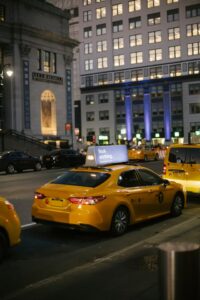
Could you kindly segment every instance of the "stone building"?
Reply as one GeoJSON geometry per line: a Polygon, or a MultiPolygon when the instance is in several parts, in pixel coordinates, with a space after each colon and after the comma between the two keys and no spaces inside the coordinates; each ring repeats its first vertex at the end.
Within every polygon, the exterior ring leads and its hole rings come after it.
{"type": "Polygon", "coordinates": [[[9,129],[24,133],[26,135],[33,136],[42,140],[49,139],[65,139],[72,143],[73,112],[72,99],[72,71],[71,66],[73,53],[73,48],[78,45],[77,41],[69,37],[69,15],[67,11],[64,11],[44,1],[40,0],[30,1],[32,0],[0,0],[0,65],[1,69],[0,102],[0,127],[1,133],[9,129]],[[14,70],[13,76],[8,78],[6,71],[10,67],[14,70]]]}

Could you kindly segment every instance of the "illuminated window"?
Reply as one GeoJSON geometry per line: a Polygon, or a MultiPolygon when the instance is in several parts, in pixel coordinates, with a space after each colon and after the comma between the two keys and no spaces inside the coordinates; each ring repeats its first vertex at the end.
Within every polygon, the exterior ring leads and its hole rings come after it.
{"type": "Polygon", "coordinates": [[[174,27],[176,28],[172,28],[168,29],[168,38],[169,40],[173,40],[180,39],[180,28],[178,27],[174,27]]]}
{"type": "Polygon", "coordinates": [[[98,74],[98,83],[99,85],[103,85],[108,84],[108,74],[98,74]]]}
{"type": "Polygon", "coordinates": [[[124,48],[124,39],[122,38],[117,38],[113,39],[113,48],[115,49],[119,49],[124,48]]]}
{"type": "Polygon", "coordinates": [[[85,69],[86,71],[91,70],[93,70],[93,60],[91,59],[89,60],[85,60],[85,69]]]}
{"type": "Polygon", "coordinates": [[[147,16],[148,20],[148,25],[151,26],[155,25],[160,24],[161,20],[160,15],[160,13],[153,13],[155,14],[150,14],[147,16]]]}
{"type": "Polygon", "coordinates": [[[135,34],[137,35],[133,35],[129,37],[129,43],[130,47],[132,47],[142,45],[142,34],[135,34]]]}
{"type": "Polygon", "coordinates": [[[86,99],[86,105],[94,105],[95,101],[94,103],[94,95],[86,95],[85,101],[86,99]]]}
{"type": "Polygon", "coordinates": [[[178,3],[180,1],[178,0],[167,0],[167,4],[178,3]]]}
{"type": "Polygon", "coordinates": [[[160,0],[147,0],[147,7],[150,8],[160,6],[160,0]]]}
{"type": "Polygon", "coordinates": [[[124,72],[115,72],[114,75],[114,82],[117,83],[124,82],[125,81],[125,77],[124,72]]]}
{"type": "Polygon", "coordinates": [[[49,73],[56,73],[57,71],[57,66],[56,53],[51,52],[49,51],[38,49],[38,69],[39,71],[43,71],[49,73]]]}
{"type": "Polygon", "coordinates": [[[41,130],[42,134],[56,135],[57,134],[56,113],[56,99],[54,94],[49,90],[45,90],[41,95],[41,130]]]}
{"type": "Polygon", "coordinates": [[[200,53],[200,42],[198,42],[194,43],[188,44],[188,56],[199,55],[200,53]]]}
{"type": "Polygon", "coordinates": [[[154,50],[149,50],[149,61],[157,61],[162,60],[162,49],[152,49],[154,50]]]}
{"type": "Polygon", "coordinates": [[[123,5],[121,4],[115,4],[117,5],[113,5],[112,8],[112,15],[114,16],[123,14],[123,5]]]}
{"type": "Polygon", "coordinates": [[[196,61],[194,62],[189,62],[188,65],[188,73],[191,74],[200,74],[200,61],[196,61]]]}
{"type": "Polygon", "coordinates": [[[92,0],[83,0],[83,6],[86,6],[91,4],[92,2],[92,0]]]}
{"type": "Polygon", "coordinates": [[[84,44],[84,52],[85,54],[89,54],[92,53],[93,48],[91,47],[93,46],[92,43],[88,43],[84,44]]]}
{"type": "Polygon", "coordinates": [[[141,10],[141,0],[131,0],[133,1],[129,1],[128,4],[128,8],[129,12],[133,12],[136,11],[141,10]]]}
{"type": "Polygon", "coordinates": [[[96,11],[96,19],[101,19],[106,17],[106,7],[100,7],[102,8],[97,8],[96,11]]]}
{"type": "Polygon", "coordinates": [[[84,22],[89,21],[93,20],[92,19],[92,12],[90,11],[84,11],[83,14],[83,20],[84,22]]]}
{"type": "Polygon", "coordinates": [[[135,53],[131,53],[130,56],[130,60],[131,64],[135,64],[142,63],[143,61],[143,52],[133,52],[135,53]]]}
{"type": "Polygon", "coordinates": [[[96,26],[96,32],[97,36],[106,34],[106,24],[100,24],[96,26]]]}
{"type": "Polygon", "coordinates": [[[131,73],[131,80],[134,81],[139,81],[144,79],[143,69],[135,69],[137,70],[132,70],[131,73]]]}
{"type": "Polygon", "coordinates": [[[163,73],[162,72],[162,67],[153,67],[151,68],[150,69],[150,77],[151,79],[155,79],[162,78],[163,73]]]}
{"type": "Polygon", "coordinates": [[[195,36],[200,35],[200,23],[195,23],[197,24],[190,24],[186,26],[187,36],[195,36]]]}
{"type": "Polygon", "coordinates": [[[116,55],[118,56],[114,56],[114,66],[120,66],[124,65],[124,55],[116,55]]]}
{"type": "Polygon", "coordinates": [[[173,47],[169,47],[169,58],[177,58],[181,57],[181,46],[171,46],[173,47]]]}
{"type": "Polygon", "coordinates": [[[162,41],[161,35],[161,31],[156,31],[154,32],[150,32],[148,33],[148,37],[149,43],[158,43],[162,41]]]}
{"type": "Polygon", "coordinates": [[[97,44],[97,52],[102,52],[107,51],[107,41],[98,41],[97,44]]]}
{"type": "Polygon", "coordinates": [[[98,66],[98,69],[101,69],[109,67],[108,66],[108,64],[107,57],[102,57],[98,58],[97,62],[98,66]]]}
{"type": "Polygon", "coordinates": [[[177,64],[175,65],[171,65],[169,68],[169,73],[171,77],[177,76],[181,76],[182,72],[181,68],[181,64],[177,64]]]}

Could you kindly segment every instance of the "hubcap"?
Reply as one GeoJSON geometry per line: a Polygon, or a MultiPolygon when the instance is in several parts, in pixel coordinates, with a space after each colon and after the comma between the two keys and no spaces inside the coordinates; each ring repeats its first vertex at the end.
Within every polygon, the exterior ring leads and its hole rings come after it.
{"type": "Polygon", "coordinates": [[[119,211],[118,211],[115,217],[115,226],[116,232],[121,233],[122,233],[126,230],[127,226],[127,216],[125,212],[121,210],[119,211]]]}

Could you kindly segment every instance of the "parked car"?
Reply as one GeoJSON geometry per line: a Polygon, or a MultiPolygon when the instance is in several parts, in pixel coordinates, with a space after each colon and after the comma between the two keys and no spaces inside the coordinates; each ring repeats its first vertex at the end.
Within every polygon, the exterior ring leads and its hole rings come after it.
{"type": "MultiPolygon", "coordinates": [[[[180,215],[186,204],[185,195],[180,184],[162,179],[159,175],[147,168],[138,165],[132,165],[125,163],[125,159],[128,155],[123,153],[122,145],[116,146],[97,146],[97,152],[94,146],[88,153],[85,166],[68,170],[62,175],[37,189],[32,207],[32,220],[39,223],[60,224],[67,226],[72,229],[110,231],[116,236],[121,235],[126,232],[129,225],[167,214],[170,214],[175,217],[180,215]]],[[[127,152],[126,145],[124,150],[127,152]]]]}
{"type": "Polygon", "coordinates": [[[22,151],[6,151],[1,153],[0,154],[0,172],[4,171],[9,174],[12,174],[16,172],[22,172],[23,170],[32,169],[36,171],[40,171],[41,170],[42,164],[39,158],[30,155],[22,151]]]}
{"type": "Polygon", "coordinates": [[[53,151],[43,156],[42,161],[44,166],[48,169],[49,169],[53,167],[67,167],[81,165],[85,163],[85,155],[73,149],[58,149],[53,151]]]}
{"type": "Polygon", "coordinates": [[[20,241],[21,227],[20,220],[17,214],[13,205],[3,197],[0,197],[0,262],[3,259],[9,247],[11,247],[19,243],[20,241]]]}
{"type": "Polygon", "coordinates": [[[150,147],[140,146],[136,146],[138,147],[133,147],[129,149],[128,150],[128,156],[129,160],[142,160],[146,161],[153,160],[158,160],[159,158],[159,153],[150,147]]]}

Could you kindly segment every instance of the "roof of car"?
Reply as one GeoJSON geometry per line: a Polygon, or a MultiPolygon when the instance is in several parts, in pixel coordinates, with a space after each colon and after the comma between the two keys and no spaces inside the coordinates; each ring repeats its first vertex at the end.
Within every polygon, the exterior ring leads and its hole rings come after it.
{"type": "Polygon", "coordinates": [[[171,148],[182,148],[183,147],[188,148],[192,147],[195,148],[193,147],[199,148],[200,146],[200,144],[172,144],[168,147],[171,148]]]}
{"type": "Polygon", "coordinates": [[[125,164],[119,163],[121,164],[116,164],[100,166],[84,166],[84,165],[75,169],[76,170],[81,171],[85,171],[92,172],[90,171],[104,172],[121,171],[136,169],[145,169],[145,167],[143,167],[140,165],[136,165],[123,163],[125,164]]]}

